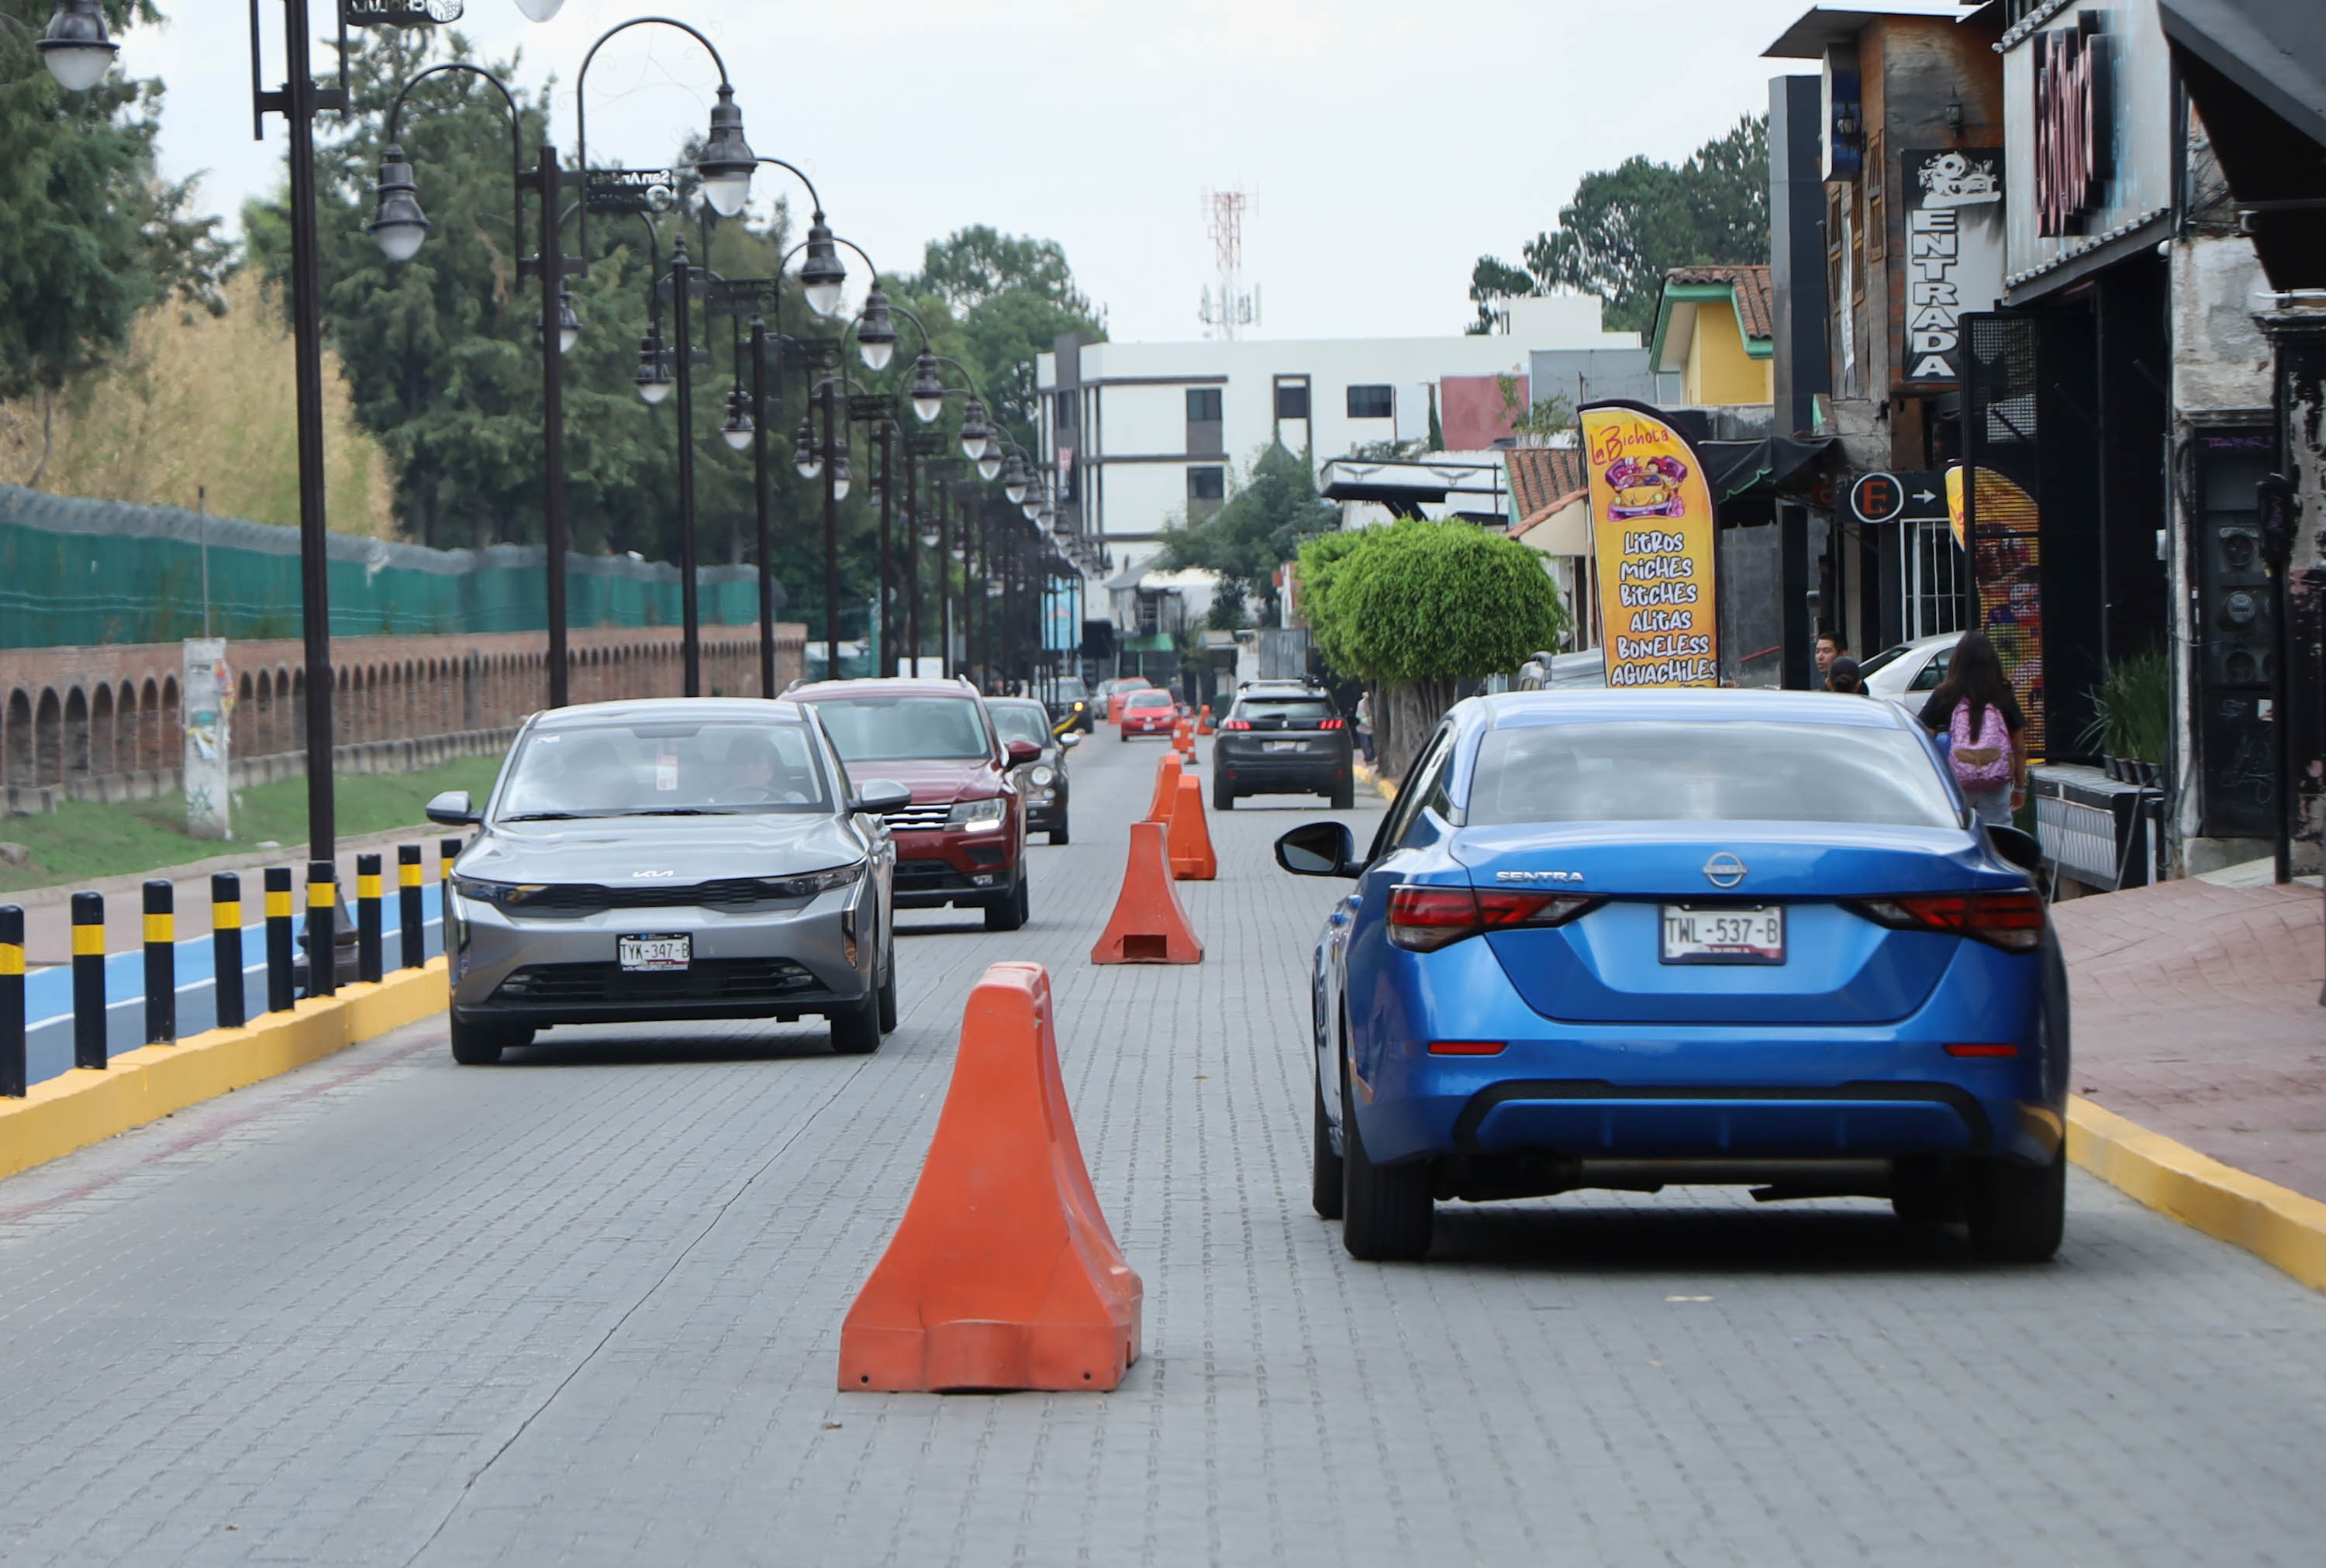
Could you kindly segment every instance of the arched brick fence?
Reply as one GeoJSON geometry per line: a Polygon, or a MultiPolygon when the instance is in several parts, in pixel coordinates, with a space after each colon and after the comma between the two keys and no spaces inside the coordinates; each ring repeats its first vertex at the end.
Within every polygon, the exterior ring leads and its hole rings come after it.
{"type": "MultiPolygon", "coordinates": [[[[183,746],[179,686],[183,650],[175,643],[10,650],[0,668],[0,777],[12,810],[46,810],[59,795],[103,799],[134,798],[173,790],[183,746]]],[[[340,638],[333,641],[335,745],[359,771],[385,771],[411,749],[392,744],[477,738],[472,745],[429,747],[428,756],[484,748],[540,706],[546,694],[546,641],[539,632],[466,636],[340,638]]],[[[303,769],[305,741],[303,647],[294,639],[228,644],[237,698],[231,744],[238,778],[287,776],[303,769]]],[[[571,634],[568,688],[575,703],[682,693],[683,661],[676,627],[578,629],[571,634]]],[[[758,636],[754,628],[712,626],[702,636],[703,688],[711,694],[758,695],[758,636]]],[[[777,690],[803,673],[804,626],[782,622],[776,628],[777,690]]]]}

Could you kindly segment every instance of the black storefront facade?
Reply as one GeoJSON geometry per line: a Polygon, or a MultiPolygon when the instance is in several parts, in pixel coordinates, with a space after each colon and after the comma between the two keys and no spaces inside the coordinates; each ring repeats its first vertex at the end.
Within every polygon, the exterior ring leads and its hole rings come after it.
{"type": "Polygon", "coordinates": [[[2158,791],[2143,807],[2158,820],[2166,871],[2186,875],[2270,853],[2283,797],[2274,779],[2270,579],[2257,548],[2256,484],[2280,459],[2269,347],[2249,305],[2261,268],[2168,38],[2160,0],[2009,0],[2000,49],[2004,63],[2006,262],[2002,308],[1965,317],[1962,443],[1972,616],[1994,636],[2024,696],[2040,754],[2053,763],[2092,764],[2103,747],[2093,726],[2108,677],[2161,659],[2170,695],[2165,756],[2150,760],[2158,791]]]}

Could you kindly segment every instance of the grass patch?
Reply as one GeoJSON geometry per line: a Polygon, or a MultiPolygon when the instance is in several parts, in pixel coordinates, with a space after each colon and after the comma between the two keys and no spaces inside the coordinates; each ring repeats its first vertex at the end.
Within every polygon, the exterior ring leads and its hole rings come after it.
{"type": "MultiPolygon", "coordinates": [[[[263,840],[296,845],[306,839],[306,781],[294,778],[238,791],[231,844],[193,840],[186,834],[181,795],[112,805],[66,800],[56,813],[0,819],[0,838],[24,844],[32,853],[28,866],[0,865],[0,893],[165,868],[252,848],[263,840]]],[[[424,823],[424,802],[443,790],[466,789],[480,798],[492,787],[500,765],[500,757],[479,756],[415,774],[340,776],[335,784],[336,827],[342,839],[424,823]]]]}

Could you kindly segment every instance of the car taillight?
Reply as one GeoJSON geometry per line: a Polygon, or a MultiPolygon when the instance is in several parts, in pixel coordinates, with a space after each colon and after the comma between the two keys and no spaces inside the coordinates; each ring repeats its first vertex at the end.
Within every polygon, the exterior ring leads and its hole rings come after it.
{"type": "Polygon", "coordinates": [[[2042,901],[2032,890],[1992,893],[1908,895],[1850,901],[1850,906],[1865,917],[1892,929],[1932,932],[1969,937],[2010,952],[2031,952],[2040,947],[2045,917],[2042,901]]]}
{"type": "Polygon", "coordinates": [[[1241,731],[1250,730],[1252,727],[1248,719],[1230,719],[1222,722],[1218,728],[1223,730],[1241,731]]]}
{"type": "Polygon", "coordinates": [[[1325,730],[1337,730],[1344,728],[1344,721],[1338,718],[1331,718],[1320,721],[1318,728],[1325,730]]]}
{"type": "Polygon", "coordinates": [[[1391,943],[1410,951],[1430,951],[1490,930],[1550,927],[1567,923],[1604,901],[1597,897],[1405,885],[1391,888],[1387,931],[1391,943]]]}
{"type": "Polygon", "coordinates": [[[1950,1044],[1943,1047],[1949,1055],[1959,1058],[2010,1058],[2019,1055],[2019,1046],[2012,1044],[1950,1044]]]}

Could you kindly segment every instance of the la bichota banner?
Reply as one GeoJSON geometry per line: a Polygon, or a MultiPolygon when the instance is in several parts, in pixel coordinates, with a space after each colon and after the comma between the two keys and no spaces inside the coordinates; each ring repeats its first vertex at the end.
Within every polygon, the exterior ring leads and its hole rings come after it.
{"type": "Polygon", "coordinates": [[[1647,404],[1614,400],[1585,405],[1578,413],[1586,457],[1594,553],[1596,569],[1607,684],[1611,688],[1717,686],[1716,520],[1702,460],[1688,438],[1647,404]]]}

